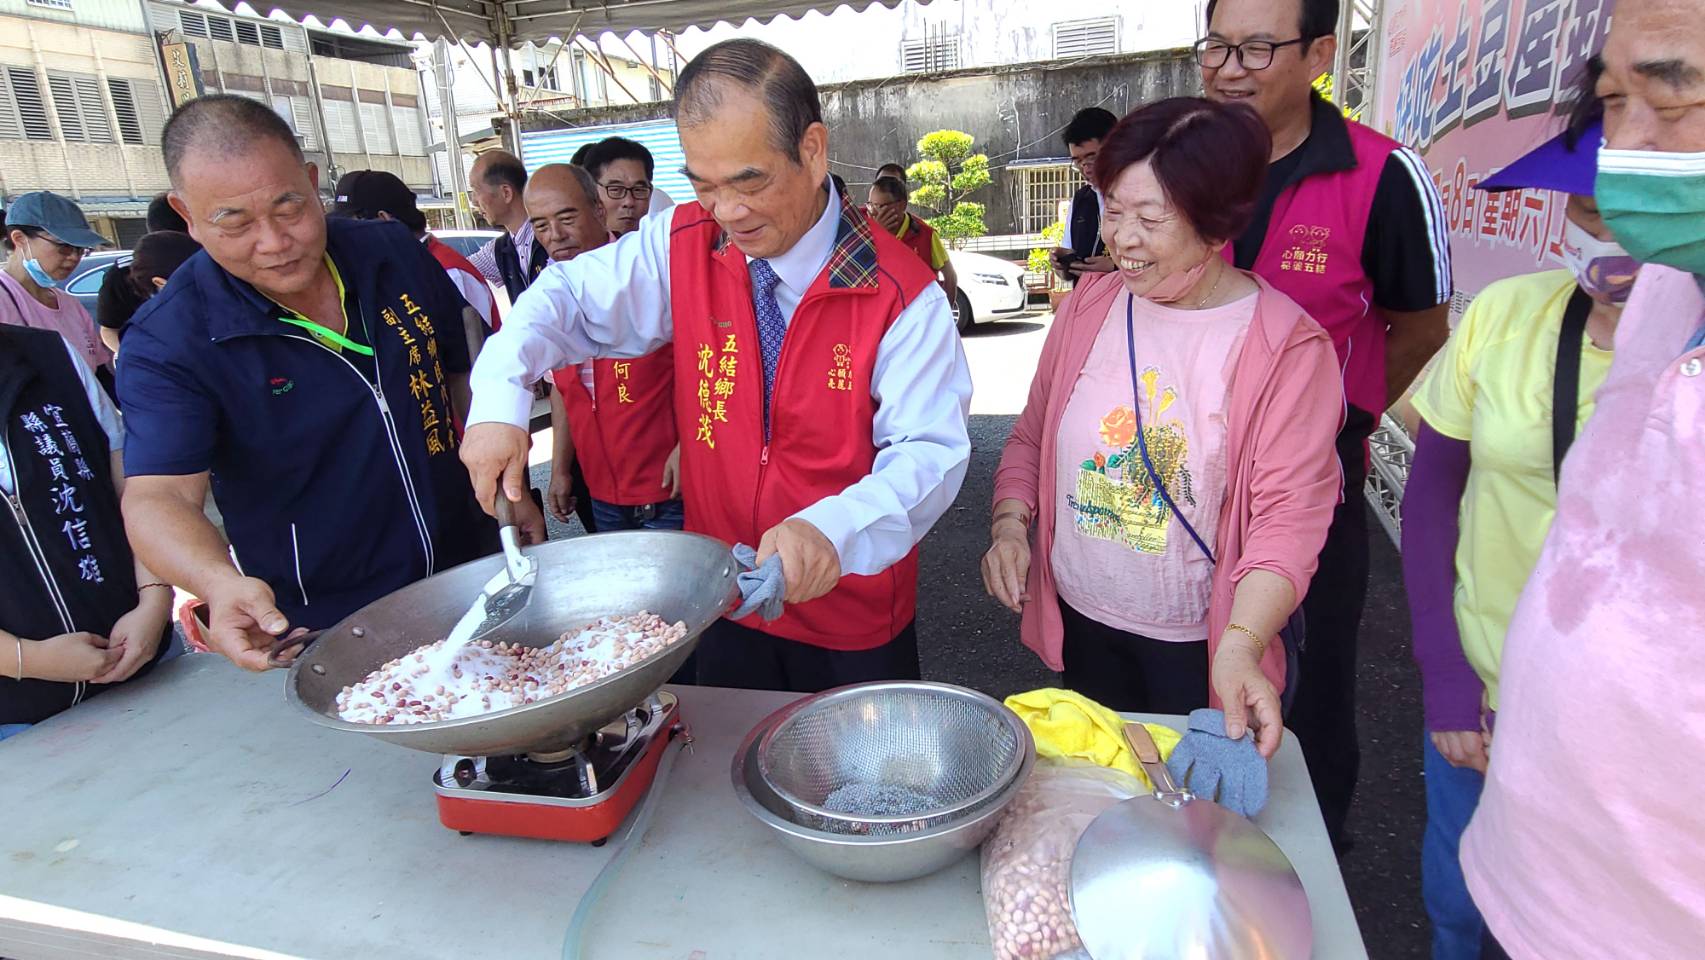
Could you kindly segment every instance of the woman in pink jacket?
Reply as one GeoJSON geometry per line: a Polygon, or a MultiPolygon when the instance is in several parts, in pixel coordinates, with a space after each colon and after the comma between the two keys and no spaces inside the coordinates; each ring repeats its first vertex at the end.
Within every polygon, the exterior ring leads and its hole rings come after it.
{"type": "Polygon", "coordinates": [[[1222,251],[1246,227],[1261,187],[1272,144],[1259,118],[1243,107],[1177,97],[1129,113],[1104,141],[1092,176],[1106,198],[1102,234],[1118,269],[1082,283],[1061,308],[1048,335],[1024,411],[1010,436],[996,477],[991,546],[981,565],[988,593],[1022,615],[1022,638],[1070,687],[1115,709],[1183,714],[1210,703],[1226,710],[1226,735],[1236,739],[1252,724],[1264,757],[1279,746],[1285,658],[1277,637],[1305,593],[1342,486],[1333,444],[1342,413],[1341,383],[1330,338],[1293,300],[1228,262],[1222,251]]]}

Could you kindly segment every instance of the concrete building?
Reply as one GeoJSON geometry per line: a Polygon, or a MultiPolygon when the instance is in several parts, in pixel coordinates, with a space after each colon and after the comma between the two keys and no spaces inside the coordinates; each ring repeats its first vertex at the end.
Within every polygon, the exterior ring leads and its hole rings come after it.
{"type": "Polygon", "coordinates": [[[1117,0],[1096,4],[1053,3],[1046,0],[933,0],[926,4],[903,0],[893,7],[846,5],[827,15],[814,12],[796,19],[781,17],[767,23],[722,24],[708,30],[687,30],[676,41],[682,56],[688,58],[713,43],[739,35],[768,41],[794,55],[820,84],[902,75],[1143,52],[1186,46],[1196,40],[1206,0],[1175,0],[1163,3],[1141,0],[1117,0]]]}
{"type": "Polygon", "coordinates": [[[202,93],[224,92],[251,97],[272,107],[291,124],[305,150],[330,181],[347,169],[389,169],[424,195],[435,193],[435,181],[426,150],[425,119],[419,80],[411,60],[412,45],[225,12],[220,8],[147,0],[0,0],[0,195],[6,198],[45,188],[77,199],[98,231],[125,247],[143,232],[142,218],[148,199],[169,186],[159,148],[161,130],[173,104],[202,93]],[[170,58],[179,69],[169,76],[162,65],[170,58]]]}

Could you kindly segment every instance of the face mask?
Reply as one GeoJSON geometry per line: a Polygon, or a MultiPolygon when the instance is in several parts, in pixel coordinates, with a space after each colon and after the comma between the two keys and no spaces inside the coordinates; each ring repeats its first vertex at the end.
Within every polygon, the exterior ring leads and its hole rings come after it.
{"type": "Polygon", "coordinates": [[[1625,303],[1633,287],[1640,264],[1619,244],[1597,238],[1571,220],[1566,220],[1561,250],[1564,263],[1572,272],[1581,288],[1593,299],[1616,305],[1625,303]]]}
{"type": "Polygon", "coordinates": [[[1173,273],[1159,281],[1143,298],[1153,303],[1167,304],[1176,302],[1196,286],[1205,274],[1215,256],[1213,251],[1197,265],[1187,270],[1173,273]]]}
{"type": "Polygon", "coordinates": [[[24,261],[24,270],[37,285],[46,288],[57,288],[61,282],[52,278],[42,267],[36,258],[30,257],[24,261]]]}
{"type": "Polygon", "coordinates": [[[1685,153],[1600,149],[1594,194],[1604,220],[1630,255],[1642,263],[1655,263],[1705,276],[1705,153],[1685,153]]]}

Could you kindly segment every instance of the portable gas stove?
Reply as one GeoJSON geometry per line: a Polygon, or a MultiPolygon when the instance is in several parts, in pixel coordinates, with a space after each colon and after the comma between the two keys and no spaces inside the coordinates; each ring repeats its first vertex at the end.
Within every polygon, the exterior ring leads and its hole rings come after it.
{"type": "Polygon", "coordinates": [[[442,825],[466,834],[479,833],[603,844],[645,795],[653,781],[666,748],[679,735],[691,744],[690,734],[680,718],[677,697],[660,689],[637,707],[596,731],[578,746],[557,752],[481,757],[446,755],[433,778],[442,825]]]}

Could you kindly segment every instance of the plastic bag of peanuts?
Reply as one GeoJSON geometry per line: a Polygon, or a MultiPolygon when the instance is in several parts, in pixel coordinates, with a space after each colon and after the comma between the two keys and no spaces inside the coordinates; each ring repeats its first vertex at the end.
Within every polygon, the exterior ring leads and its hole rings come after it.
{"type": "Polygon", "coordinates": [[[1079,760],[1039,759],[1028,779],[981,852],[981,881],[995,960],[1052,960],[1085,955],[1071,916],[1069,894],[1071,858],[1077,841],[1098,814],[1118,803],[1147,791],[1137,779],[1127,774],[1079,760]]]}

